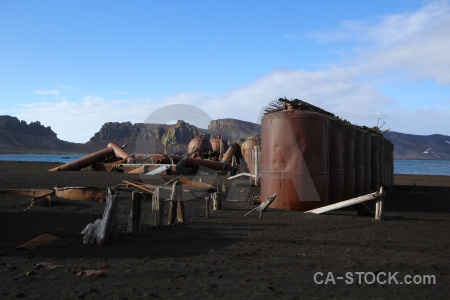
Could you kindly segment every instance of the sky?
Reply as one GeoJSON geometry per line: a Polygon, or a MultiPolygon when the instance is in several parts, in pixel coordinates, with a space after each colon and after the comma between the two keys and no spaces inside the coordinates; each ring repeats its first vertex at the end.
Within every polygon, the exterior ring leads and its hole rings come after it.
{"type": "MultiPolygon", "coordinates": [[[[168,116],[165,121],[183,119],[183,108],[191,104],[213,119],[232,118],[259,123],[264,106],[279,98],[300,99],[322,108],[357,125],[371,126],[383,125],[382,129],[418,135],[441,134],[450,135],[450,0],[338,0],[299,1],[295,0],[266,1],[262,0],[176,0],[93,1],[81,0],[0,0],[0,115],[11,115],[27,122],[39,121],[45,126],[50,126],[61,140],[85,143],[107,122],[151,122],[161,112],[178,105],[179,116],[168,116]]],[[[184,120],[201,127],[206,127],[202,120],[184,120]]]]}

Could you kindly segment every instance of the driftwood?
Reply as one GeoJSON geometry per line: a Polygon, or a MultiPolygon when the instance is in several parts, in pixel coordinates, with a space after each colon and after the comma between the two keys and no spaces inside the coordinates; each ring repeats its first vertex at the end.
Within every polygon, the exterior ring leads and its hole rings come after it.
{"type": "Polygon", "coordinates": [[[276,193],[275,193],[267,199],[259,206],[253,209],[244,215],[245,216],[249,215],[251,212],[255,211],[259,211],[259,220],[261,217],[262,211],[264,211],[275,199],[277,195],[276,193]]]}
{"type": "Polygon", "coordinates": [[[88,224],[83,230],[80,234],[84,235],[83,240],[83,244],[92,244],[95,242],[99,245],[103,245],[107,242],[110,237],[113,238],[115,237],[117,228],[117,214],[118,194],[112,189],[108,187],[106,197],[106,205],[104,210],[103,219],[98,219],[93,223],[88,224]]]}
{"type": "Polygon", "coordinates": [[[132,195],[132,199],[131,210],[128,219],[128,223],[127,232],[130,234],[135,235],[139,235],[141,232],[143,226],[142,217],[142,207],[143,193],[135,192],[133,190],[132,195]]]}
{"type": "Polygon", "coordinates": [[[160,196],[160,192],[161,188],[160,187],[156,187],[153,194],[152,201],[151,225],[151,226],[157,228],[162,228],[163,226],[164,212],[164,201],[160,196]]]}

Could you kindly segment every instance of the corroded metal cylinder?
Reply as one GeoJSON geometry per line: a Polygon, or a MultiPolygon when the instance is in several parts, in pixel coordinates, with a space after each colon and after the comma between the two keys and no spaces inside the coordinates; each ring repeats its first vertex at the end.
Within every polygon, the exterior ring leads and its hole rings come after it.
{"type": "Polygon", "coordinates": [[[385,139],[382,135],[380,138],[379,163],[380,167],[379,172],[379,181],[385,183],[386,168],[385,153],[386,144],[385,139]]]}
{"type": "Polygon", "coordinates": [[[276,199],[272,202],[271,207],[283,209],[304,211],[320,207],[328,204],[329,146],[329,119],[325,114],[304,110],[295,109],[291,107],[283,110],[265,115],[262,119],[261,179],[260,200],[264,201],[271,196],[276,193],[276,199]]]}
{"type": "Polygon", "coordinates": [[[381,139],[380,135],[372,134],[371,141],[371,189],[374,191],[378,190],[379,185],[380,181],[380,145],[381,139]]]}
{"type": "Polygon", "coordinates": [[[364,135],[364,194],[369,194],[371,191],[371,146],[372,136],[369,132],[365,132],[364,135]]]}
{"type": "Polygon", "coordinates": [[[197,135],[192,139],[188,145],[188,153],[191,153],[196,147],[196,150],[189,157],[196,158],[198,157],[203,158],[208,155],[212,152],[212,146],[210,141],[203,135],[197,135]]]}
{"type": "Polygon", "coordinates": [[[329,203],[332,204],[344,200],[344,134],[345,136],[344,128],[344,124],[341,120],[337,119],[330,119],[330,147],[329,170],[329,203]]]}
{"type": "Polygon", "coordinates": [[[355,160],[355,197],[364,195],[364,174],[365,176],[364,169],[364,141],[365,135],[363,130],[359,128],[355,128],[355,142],[354,146],[355,160]]]}
{"type": "Polygon", "coordinates": [[[219,153],[221,150],[222,152],[222,154],[226,152],[228,148],[228,147],[227,143],[220,138],[221,137],[216,136],[212,138],[210,142],[211,143],[212,151],[219,153]],[[220,145],[222,144],[222,150],[220,146],[220,145]]]}
{"type": "Polygon", "coordinates": [[[389,179],[390,186],[393,186],[394,184],[394,144],[391,140],[390,142],[389,157],[389,179]]]}
{"type": "Polygon", "coordinates": [[[260,135],[256,135],[254,136],[249,137],[242,143],[241,148],[241,150],[243,159],[244,167],[243,165],[244,170],[249,172],[254,175],[255,164],[255,160],[253,156],[253,150],[255,146],[257,146],[261,145],[261,137],[260,135]]]}
{"type": "Polygon", "coordinates": [[[350,124],[345,124],[345,135],[344,142],[345,146],[344,161],[344,198],[347,200],[355,197],[356,188],[355,187],[355,127],[350,124]]]}

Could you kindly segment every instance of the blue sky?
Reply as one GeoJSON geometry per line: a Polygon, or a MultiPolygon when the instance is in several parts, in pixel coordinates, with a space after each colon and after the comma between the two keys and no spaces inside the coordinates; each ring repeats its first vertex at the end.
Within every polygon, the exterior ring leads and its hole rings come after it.
{"type": "Polygon", "coordinates": [[[400,0],[355,1],[351,0],[296,1],[292,0],[268,1],[138,1],[88,1],[0,0],[0,115],[12,115],[28,122],[39,120],[43,125],[52,127],[60,139],[75,142],[86,142],[106,122],[142,122],[157,109],[174,104],[192,104],[202,109],[213,118],[235,118],[257,123],[263,107],[273,100],[282,97],[301,99],[323,108],[358,125],[375,126],[379,117],[385,121],[385,129],[407,133],[425,135],[437,133],[450,136],[450,1],[400,0]]]}

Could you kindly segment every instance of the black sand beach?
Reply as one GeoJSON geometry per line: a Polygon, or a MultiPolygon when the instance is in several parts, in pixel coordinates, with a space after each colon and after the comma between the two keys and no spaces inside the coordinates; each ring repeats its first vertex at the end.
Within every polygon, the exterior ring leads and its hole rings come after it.
{"type": "MultiPolygon", "coordinates": [[[[322,215],[272,209],[263,212],[260,220],[257,212],[243,215],[255,207],[244,200],[249,191],[247,180],[231,181],[221,178],[233,192],[224,199],[241,201],[222,201],[222,210],[210,212],[210,218],[205,218],[204,200],[200,199],[185,202],[186,223],[166,226],[162,229],[149,228],[151,201],[144,201],[146,224],[140,237],[126,234],[127,219],[131,208],[131,195],[121,191],[118,212],[121,234],[103,246],[83,245],[80,233],[86,225],[102,217],[105,202],[85,202],[53,198],[53,206],[49,207],[48,201],[41,201],[27,211],[22,211],[30,202],[31,197],[15,195],[0,195],[0,298],[5,299],[250,299],[364,298],[441,299],[447,298],[450,281],[450,187],[442,187],[450,178],[436,178],[425,176],[413,178],[404,175],[396,177],[396,186],[386,194],[385,221],[376,221],[369,217],[359,217],[353,207],[322,215]],[[19,245],[45,233],[57,236],[58,240],[31,250],[15,249],[19,245]],[[433,277],[436,284],[400,284],[408,274],[417,281],[433,277]],[[106,274],[98,277],[86,276],[85,270],[104,270],[106,274]],[[44,262],[59,266],[55,269],[46,268],[44,262]],[[371,282],[374,276],[384,282],[371,282]],[[393,281],[387,275],[397,273],[393,281]]],[[[0,189],[37,188],[51,188],[58,184],[62,186],[90,186],[104,188],[116,185],[127,179],[139,179],[138,175],[102,172],[47,172],[57,164],[48,163],[0,162],[0,189]]]]}

